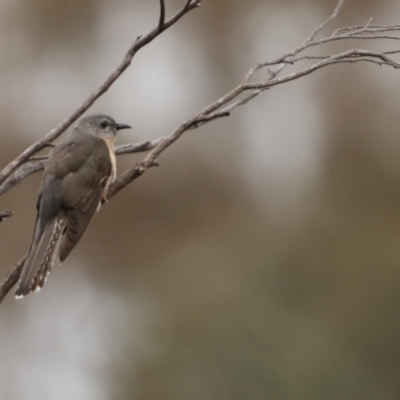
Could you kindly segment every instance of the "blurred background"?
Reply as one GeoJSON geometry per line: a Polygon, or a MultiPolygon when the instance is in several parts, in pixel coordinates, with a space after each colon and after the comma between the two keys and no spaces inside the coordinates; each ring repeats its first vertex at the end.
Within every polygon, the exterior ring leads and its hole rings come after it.
{"type": "MultiPolygon", "coordinates": [[[[42,292],[16,302],[11,292],[0,308],[0,399],[83,400],[183,400],[400,399],[400,153],[399,72],[367,63],[332,66],[294,82],[275,87],[226,118],[190,132],[159,157],[160,167],[152,169],[104,206],[73,253],[61,267],[56,267],[42,292]]],[[[235,86],[254,63],[276,57],[298,45],[333,11],[335,0],[221,0],[207,1],[135,56],[132,66],[88,112],[105,112],[134,128],[119,135],[118,144],[166,136],[181,122],[235,86]]],[[[155,26],[160,8],[156,0],[98,0],[4,0],[0,2],[0,158],[2,167],[71,113],[114,70],[132,41],[155,26]]],[[[0,199],[0,209],[12,209],[14,216],[0,224],[1,276],[28,250],[33,231],[37,191],[41,176],[35,174],[0,199]]],[[[398,24],[400,9],[396,0],[347,0],[333,27],[366,23],[371,16],[376,24],[398,24]]],[[[118,158],[120,172],[144,155],[124,155],[118,158]]],[[[185,1],[167,0],[167,12],[171,14],[185,1]]],[[[373,49],[395,49],[396,43],[375,42],[373,49]]],[[[366,47],[368,43],[346,42],[347,47],[366,47]]],[[[345,47],[321,48],[320,55],[345,47]]]]}

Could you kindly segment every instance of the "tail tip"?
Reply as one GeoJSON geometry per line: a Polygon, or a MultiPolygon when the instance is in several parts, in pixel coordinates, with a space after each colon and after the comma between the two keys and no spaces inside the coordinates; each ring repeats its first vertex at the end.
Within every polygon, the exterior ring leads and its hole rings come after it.
{"type": "Polygon", "coordinates": [[[24,290],[19,287],[15,290],[15,299],[19,300],[23,298],[27,295],[31,293],[35,293],[40,291],[42,287],[39,285],[37,285],[37,286],[28,290],[24,290]]]}
{"type": "Polygon", "coordinates": [[[19,300],[25,297],[25,293],[22,293],[22,292],[18,290],[18,287],[17,290],[15,292],[15,299],[19,300]]]}

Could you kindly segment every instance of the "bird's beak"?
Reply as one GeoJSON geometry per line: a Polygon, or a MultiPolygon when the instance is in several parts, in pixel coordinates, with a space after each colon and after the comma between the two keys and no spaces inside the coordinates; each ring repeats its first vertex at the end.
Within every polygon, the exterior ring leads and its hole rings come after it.
{"type": "Polygon", "coordinates": [[[131,129],[131,126],[127,124],[121,123],[117,123],[116,125],[116,129],[118,130],[127,129],[131,129]]]}

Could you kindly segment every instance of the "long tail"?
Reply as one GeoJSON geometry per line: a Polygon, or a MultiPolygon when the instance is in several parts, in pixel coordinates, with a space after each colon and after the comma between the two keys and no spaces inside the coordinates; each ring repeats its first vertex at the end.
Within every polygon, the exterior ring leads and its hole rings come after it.
{"type": "Polygon", "coordinates": [[[20,298],[34,291],[40,290],[43,286],[51,270],[58,252],[58,249],[66,222],[66,218],[64,214],[59,214],[45,226],[42,232],[35,232],[34,238],[26,261],[16,288],[15,297],[20,298]]]}

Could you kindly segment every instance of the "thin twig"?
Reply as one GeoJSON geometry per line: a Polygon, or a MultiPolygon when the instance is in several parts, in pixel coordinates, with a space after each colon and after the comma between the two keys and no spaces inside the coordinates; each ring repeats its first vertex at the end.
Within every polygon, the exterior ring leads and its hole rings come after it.
{"type": "Polygon", "coordinates": [[[267,88],[263,89],[258,89],[252,92],[243,98],[234,102],[233,102],[226,107],[221,110],[223,112],[231,112],[236,108],[240,106],[244,105],[256,97],[265,90],[270,88],[267,88]]]}
{"type": "MultiPolygon", "coordinates": [[[[374,51],[366,49],[349,49],[338,53],[325,56],[308,55],[305,51],[317,46],[322,46],[335,41],[343,41],[351,39],[368,41],[377,40],[400,40],[394,33],[400,31],[400,25],[382,26],[370,24],[371,20],[364,25],[337,29],[330,35],[316,40],[316,36],[338,15],[344,0],[340,0],[331,16],[316,28],[307,39],[294,49],[273,60],[260,62],[248,70],[240,83],[229,92],[204,108],[192,117],[178,126],[170,135],[153,141],[147,141],[139,145],[128,145],[120,146],[117,150],[117,154],[125,154],[129,152],[150,150],[142,161],[134,164],[120,175],[109,187],[106,198],[110,199],[131,182],[153,166],[158,165],[157,160],[161,153],[180,138],[186,131],[196,128],[206,123],[229,115],[232,110],[247,103],[256,97],[262,92],[274,86],[298,79],[327,66],[342,63],[369,62],[380,65],[386,65],[396,68],[400,68],[400,63],[390,57],[400,50],[380,51],[374,51]],[[295,65],[304,60],[317,61],[306,67],[282,76],[283,69],[289,64],[295,65]],[[252,79],[257,71],[263,72],[267,71],[268,77],[257,81],[252,79]],[[143,146],[138,151],[136,146],[143,146]]],[[[0,173],[0,184],[22,176],[26,161],[40,148],[60,134],[62,130],[82,114],[119,76],[130,63],[136,51],[155,38],[161,29],[166,29],[178,20],[187,12],[200,4],[200,0],[187,0],[185,4],[177,14],[164,23],[164,18],[161,14],[159,24],[154,30],[144,37],[137,40],[128,51],[122,63],[97,91],[93,93],[83,105],[70,117],[47,135],[40,141],[30,147],[0,173]]],[[[24,260],[23,258],[19,263],[15,265],[9,274],[0,285],[0,302],[8,291],[18,279],[24,260]]],[[[45,163],[44,159],[36,157],[27,163],[28,169],[40,163],[45,163]]]]}
{"type": "MultiPolygon", "coordinates": [[[[41,139],[29,147],[5,167],[0,173],[0,186],[10,181],[19,179],[21,180],[33,171],[28,168],[43,168],[42,164],[45,160],[40,161],[33,166],[28,163],[29,167],[24,169],[17,176],[11,177],[11,174],[18,168],[22,166],[36,153],[47,146],[52,146],[51,142],[58,137],[87,110],[91,107],[96,100],[110,88],[110,87],[129,66],[133,58],[138,51],[153,40],[165,30],[172,26],[190,11],[200,6],[201,0],[187,0],[184,6],[165,22],[165,6],[163,0],[160,0],[160,13],[159,24],[154,29],[144,36],[140,36],[129,48],[120,64],[118,66],[96,91],[95,91],[68,117],[54,128],[41,139]]],[[[26,258],[26,256],[18,262],[0,284],[0,304],[8,292],[18,280],[26,258]]],[[[156,165],[155,159],[152,165],[156,165]]]]}
{"type": "MultiPolygon", "coordinates": [[[[300,46],[274,60],[260,63],[251,68],[238,86],[205,108],[190,119],[179,126],[174,132],[158,144],[145,158],[141,163],[135,164],[121,175],[110,188],[107,198],[110,198],[132,181],[143,174],[147,169],[152,167],[155,161],[163,151],[178,139],[187,130],[196,128],[213,119],[225,116],[238,106],[245,104],[257,96],[263,91],[273,86],[294,80],[307,75],[325,66],[346,62],[365,61],[388,65],[399,69],[399,64],[388,57],[388,54],[394,54],[398,51],[388,52],[374,52],[367,50],[352,49],[341,53],[327,56],[311,66],[279,78],[277,77],[282,71],[286,64],[293,64],[301,59],[294,57],[308,48],[338,40],[349,39],[365,39],[357,35],[363,32],[374,30],[381,32],[389,32],[391,27],[373,26],[369,25],[370,21],[365,25],[354,27],[355,36],[345,32],[334,37],[330,36],[315,41],[316,35],[322,31],[338,14],[343,4],[343,0],[339,0],[332,15],[317,28],[300,46]],[[277,70],[269,71],[269,79],[257,82],[250,82],[255,72],[267,66],[277,66],[277,70]],[[247,90],[253,90],[250,94],[239,100],[232,101],[247,90]]],[[[397,39],[399,38],[389,35],[385,39],[397,39]]],[[[395,25],[393,29],[398,30],[400,26],[395,25]]],[[[375,40],[378,36],[371,36],[375,40]]]]}
{"type": "Polygon", "coordinates": [[[0,213],[0,222],[1,222],[5,219],[11,217],[13,215],[12,211],[8,210],[6,210],[1,212],[0,213]]]}
{"type": "Polygon", "coordinates": [[[164,29],[165,17],[165,4],[164,0],[160,0],[160,12],[158,30],[161,34],[164,29]]]}
{"type": "MultiPolygon", "coordinates": [[[[28,162],[25,163],[13,172],[0,187],[0,195],[2,195],[18,184],[24,179],[32,174],[43,170],[48,159],[48,155],[37,155],[30,157],[28,162]]],[[[153,140],[149,140],[139,143],[133,143],[117,146],[116,145],[115,151],[116,155],[121,155],[148,151],[156,147],[164,138],[163,137],[153,140]]]]}
{"type": "Polygon", "coordinates": [[[156,147],[165,137],[161,137],[153,140],[147,140],[143,142],[139,143],[133,143],[117,146],[116,145],[115,151],[116,155],[128,154],[141,152],[148,151],[156,147]]]}
{"type": "Polygon", "coordinates": [[[25,256],[16,264],[12,267],[6,277],[1,281],[0,286],[0,304],[11,289],[18,281],[20,275],[22,271],[23,266],[27,257],[26,253],[25,256]]]}
{"type": "MultiPolygon", "coordinates": [[[[101,95],[107,91],[110,87],[129,66],[133,58],[138,51],[157,37],[161,33],[158,24],[157,27],[144,36],[139,37],[130,47],[126,53],[122,61],[118,66],[96,91],[95,91],[68,117],[54,128],[41,139],[29,147],[22,153],[5,167],[0,173],[0,186],[8,178],[13,171],[24,163],[33,155],[51,142],[60,135],[86,111],[101,95]]],[[[168,20],[163,22],[163,31],[169,28],[188,12],[200,5],[200,0],[190,0],[174,15],[168,20]]],[[[161,14],[159,23],[163,19],[161,14]]],[[[163,14],[163,8],[160,13],[163,14]]]]}
{"type": "Polygon", "coordinates": [[[331,16],[324,21],[314,30],[310,36],[306,41],[306,42],[310,42],[314,40],[316,36],[330,24],[338,15],[343,5],[344,1],[345,0],[339,0],[331,16]]]}
{"type": "Polygon", "coordinates": [[[20,167],[12,174],[6,180],[0,187],[0,195],[2,195],[11,189],[18,184],[23,180],[30,175],[39,171],[43,170],[47,160],[43,160],[39,161],[34,161],[25,163],[20,167]]]}

